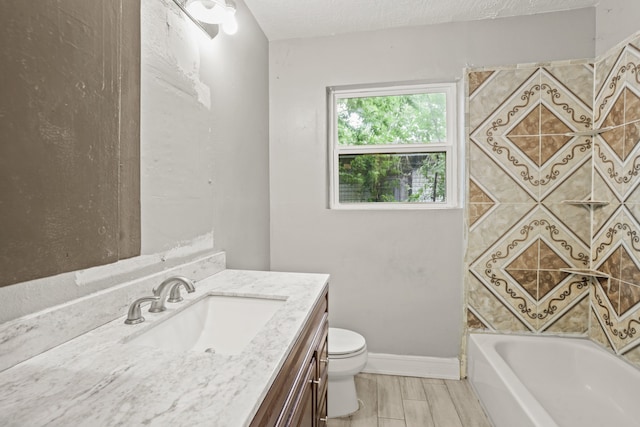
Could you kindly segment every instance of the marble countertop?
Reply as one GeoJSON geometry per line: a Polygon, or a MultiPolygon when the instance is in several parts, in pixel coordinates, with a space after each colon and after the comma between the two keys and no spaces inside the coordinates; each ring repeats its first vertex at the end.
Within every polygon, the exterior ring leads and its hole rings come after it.
{"type": "Polygon", "coordinates": [[[167,304],[167,312],[152,314],[143,309],[146,322],[136,325],[124,325],[125,313],[109,323],[19,364],[0,373],[0,426],[132,426],[136,425],[167,426],[215,426],[224,427],[247,426],[252,419],[326,284],[329,275],[225,270],[196,283],[196,292],[192,294],[183,293],[184,301],[178,304],[167,304]],[[190,303],[211,293],[218,294],[275,298],[287,298],[285,302],[240,355],[229,355],[189,352],[176,352],[137,345],[126,340],[179,311],[190,303]]]}

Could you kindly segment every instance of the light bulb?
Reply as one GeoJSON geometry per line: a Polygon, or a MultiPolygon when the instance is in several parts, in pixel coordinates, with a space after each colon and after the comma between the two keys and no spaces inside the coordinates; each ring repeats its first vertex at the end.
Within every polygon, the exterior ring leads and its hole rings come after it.
{"type": "Polygon", "coordinates": [[[223,29],[224,32],[229,35],[232,35],[236,33],[238,29],[238,24],[236,19],[234,15],[227,15],[222,25],[223,29]]]}
{"type": "Polygon", "coordinates": [[[225,20],[227,13],[224,1],[210,0],[190,0],[186,6],[187,10],[191,16],[200,21],[211,24],[220,24],[225,20]]]}

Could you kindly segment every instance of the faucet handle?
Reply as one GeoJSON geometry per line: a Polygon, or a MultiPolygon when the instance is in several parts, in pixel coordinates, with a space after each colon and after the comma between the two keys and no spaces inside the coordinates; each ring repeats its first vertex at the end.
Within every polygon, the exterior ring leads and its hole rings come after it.
{"type": "Polygon", "coordinates": [[[169,297],[167,301],[171,303],[176,303],[182,301],[183,299],[180,294],[180,286],[184,286],[188,293],[192,293],[196,291],[192,281],[185,278],[181,278],[184,279],[173,284],[171,288],[169,297]]]}
{"type": "Polygon", "coordinates": [[[144,297],[137,299],[133,302],[131,304],[129,308],[127,318],[124,323],[129,325],[141,323],[145,320],[141,313],[141,304],[147,302],[151,302],[159,300],[159,296],[150,296],[148,297],[144,297]]]}
{"type": "Polygon", "coordinates": [[[153,290],[155,296],[159,296],[159,300],[153,302],[149,308],[149,312],[154,313],[161,312],[166,310],[165,303],[171,287],[172,289],[175,285],[175,282],[179,282],[183,283],[189,292],[195,291],[192,281],[187,278],[182,276],[173,276],[164,280],[158,287],[153,290]]]}

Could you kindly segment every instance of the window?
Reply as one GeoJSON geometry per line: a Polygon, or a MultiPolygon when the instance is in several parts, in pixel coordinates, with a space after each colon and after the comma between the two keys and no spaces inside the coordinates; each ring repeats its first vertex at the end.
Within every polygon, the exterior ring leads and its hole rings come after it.
{"type": "Polygon", "coordinates": [[[329,103],[330,181],[330,208],[378,208],[415,207],[421,208],[452,207],[456,205],[455,182],[456,149],[455,124],[455,83],[357,88],[328,88],[329,103]]]}

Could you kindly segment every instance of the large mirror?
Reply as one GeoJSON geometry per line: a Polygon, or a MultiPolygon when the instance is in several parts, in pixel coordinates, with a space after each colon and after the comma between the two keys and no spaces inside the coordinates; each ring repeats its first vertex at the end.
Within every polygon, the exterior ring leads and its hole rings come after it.
{"type": "Polygon", "coordinates": [[[0,287],[113,262],[140,254],[140,0],[59,0],[54,2],[0,1],[0,37],[3,42],[0,51],[0,133],[2,139],[0,146],[0,287]]]}

